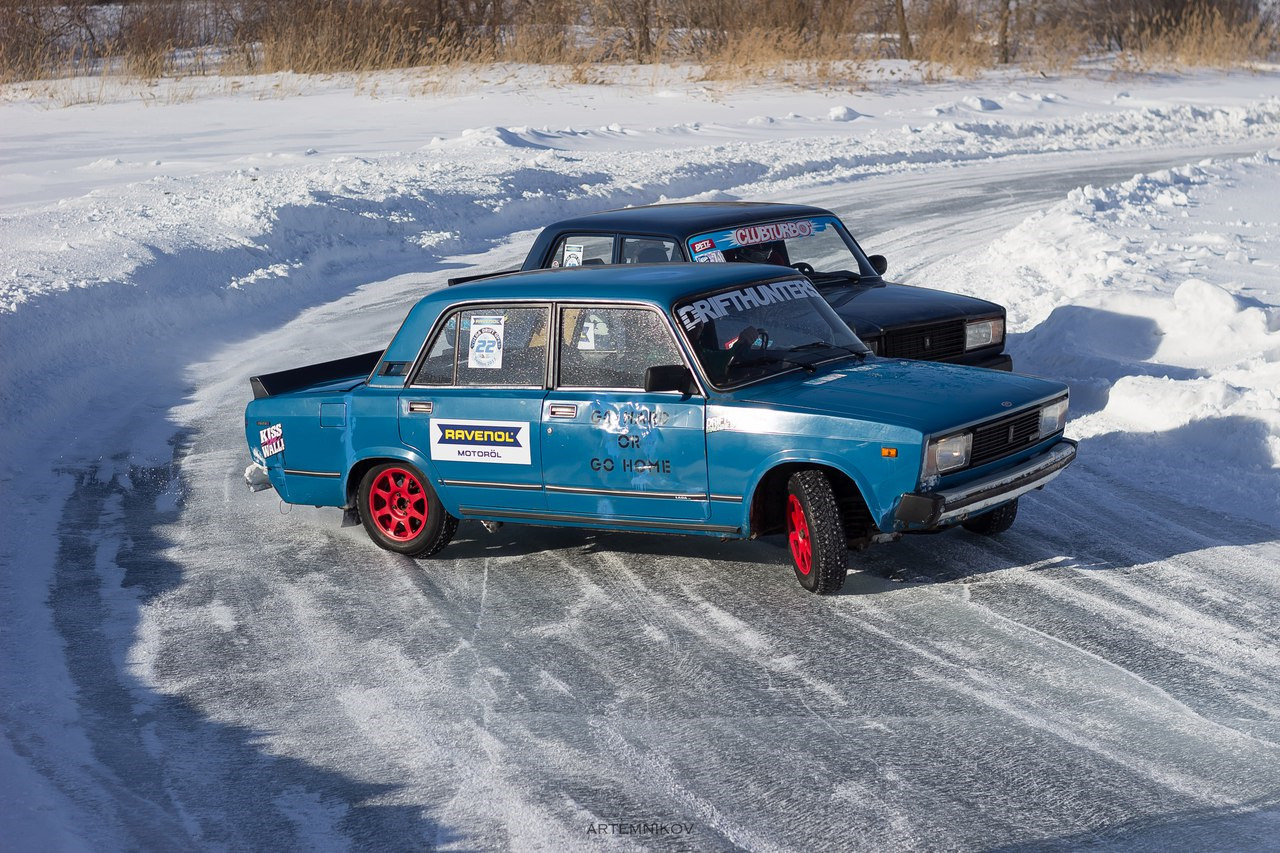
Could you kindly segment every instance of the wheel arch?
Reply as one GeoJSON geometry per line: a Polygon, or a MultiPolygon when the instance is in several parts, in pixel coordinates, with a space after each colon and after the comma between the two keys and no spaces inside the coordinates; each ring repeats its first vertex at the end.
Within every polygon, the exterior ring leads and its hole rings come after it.
{"type": "Polygon", "coordinates": [[[361,482],[368,471],[379,464],[387,462],[407,462],[417,467],[428,481],[447,510],[452,510],[436,481],[435,474],[428,459],[410,449],[402,447],[377,447],[368,449],[360,458],[353,461],[347,472],[344,484],[345,509],[355,508],[357,502],[356,498],[361,482]]]}
{"type": "Polygon", "coordinates": [[[790,459],[775,462],[757,478],[748,503],[746,523],[752,538],[784,531],[788,481],[795,472],[810,469],[822,471],[827,476],[844,520],[847,537],[852,545],[877,531],[875,520],[865,496],[866,492],[854,476],[835,463],[821,460],[790,459]]]}

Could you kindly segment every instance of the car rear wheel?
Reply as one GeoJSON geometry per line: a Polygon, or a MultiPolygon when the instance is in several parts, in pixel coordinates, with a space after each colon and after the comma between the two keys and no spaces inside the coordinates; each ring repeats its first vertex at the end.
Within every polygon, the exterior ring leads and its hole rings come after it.
{"type": "Polygon", "coordinates": [[[1018,507],[1018,498],[982,515],[963,521],[962,525],[966,530],[983,535],[992,536],[1002,533],[1010,528],[1016,519],[1018,507]]]}
{"type": "Polygon", "coordinates": [[[829,480],[822,471],[811,469],[795,473],[789,478],[786,508],[786,529],[793,566],[798,580],[805,589],[820,594],[830,594],[839,591],[843,585],[847,571],[847,551],[844,524],[829,480]]]}
{"type": "Polygon", "coordinates": [[[365,473],[358,494],[358,506],[362,522],[370,538],[382,548],[412,557],[424,557],[435,553],[448,544],[457,528],[458,520],[447,513],[422,474],[415,466],[404,462],[381,463],[365,473]]]}

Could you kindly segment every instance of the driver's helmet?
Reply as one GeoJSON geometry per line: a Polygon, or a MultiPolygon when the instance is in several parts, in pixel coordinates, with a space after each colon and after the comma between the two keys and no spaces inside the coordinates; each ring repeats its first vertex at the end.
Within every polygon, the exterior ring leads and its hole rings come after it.
{"type": "Polygon", "coordinates": [[[727,261],[736,262],[771,264],[783,266],[789,266],[789,259],[784,241],[778,240],[759,244],[749,245],[726,251],[725,256],[727,261]]]}

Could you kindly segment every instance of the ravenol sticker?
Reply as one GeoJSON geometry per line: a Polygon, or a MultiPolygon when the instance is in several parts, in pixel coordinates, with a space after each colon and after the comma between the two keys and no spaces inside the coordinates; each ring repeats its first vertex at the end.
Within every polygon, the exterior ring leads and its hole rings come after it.
{"type": "Polygon", "coordinates": [[[704,263],[725,263],[726,259],[722,251],[715,249],[695,255],[694,261],[704,263]]]}
{"type": "Polygon", "coordinates": [[[763,284],[725,292],[679,306],[676,313],[686,330],[693,331],[703,322],[722,318],[732,311],[741,312],[778,303],[807,298],[821,298],[814,286],[808,280],[788,280],[769,284],[763,284]]]}
{"type": "Polygon", "coordinates": [[[468,353],[468,367],[475,369],[498,369],[502,367],[504,317],[499,315],[493,316],[475,316],[471,318],[468,353]]]}
{"type": "Polygon", "coordinates": [[[281,424],[274,424],[260,431],[260,441],[261,451],[264,458],[283,452],[285,448],[281,424]]]}
{"type": "Polygon", "coordinates": [[[566,244],[564,247],[564,258],[563,265],[566,267],[574,267],[582,265],[584,250],[584,245],[566,244]]]}
{"type": "Polygon", "coordinates": [[[429,429],[431,438],[430,453],[433,460],[531,465],[530,442],[530,422],[431,419],[429,429]]]}

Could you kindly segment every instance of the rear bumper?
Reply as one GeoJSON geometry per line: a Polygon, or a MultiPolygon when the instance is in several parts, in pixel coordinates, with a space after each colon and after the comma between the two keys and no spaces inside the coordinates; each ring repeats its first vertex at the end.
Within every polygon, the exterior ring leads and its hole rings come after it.
{"type": "Polygon", "coordinates": [[[910,493],[903,496],[893,515],[899,528],[926,529],[948,525],[1042,487],[1057,476],[1076,456],[1076,442],[1064,438],[1046,452],[1032,458],[1018,467],[952,489],[926,493],[910,493]]]}

